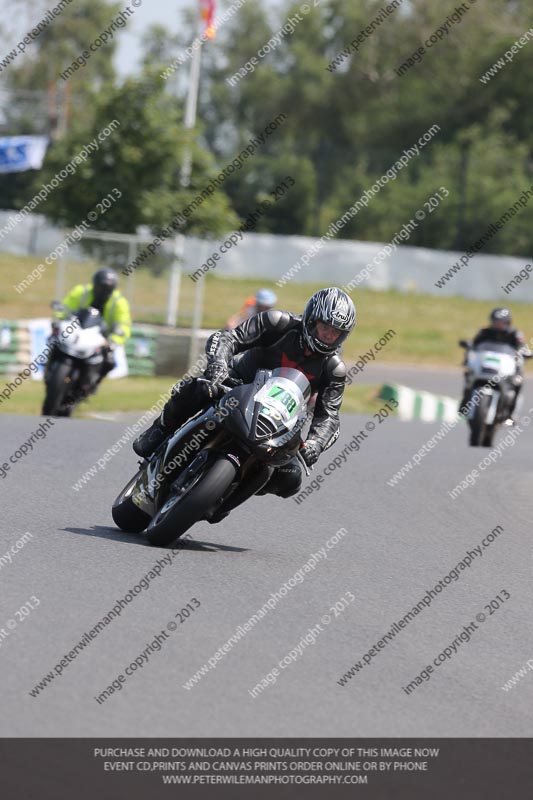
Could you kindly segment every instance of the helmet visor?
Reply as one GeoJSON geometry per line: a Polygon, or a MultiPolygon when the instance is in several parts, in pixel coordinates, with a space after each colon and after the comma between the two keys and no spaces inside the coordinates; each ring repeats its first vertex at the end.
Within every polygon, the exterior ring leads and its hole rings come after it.
{"type": "Polygon", "coordinates": [[[314,326],[314,336],[321,342],[329,346],[333,346],[340,340],[342,333],[340,330],[327,323],[317,319],[314,326]]]}
{"type": "Polygon", "coordinates": [[[94,302],[95,306],[99,307],[106,303],[113,293],[115,287],[110,283],[98,283],[93,286],[94,302]]]}

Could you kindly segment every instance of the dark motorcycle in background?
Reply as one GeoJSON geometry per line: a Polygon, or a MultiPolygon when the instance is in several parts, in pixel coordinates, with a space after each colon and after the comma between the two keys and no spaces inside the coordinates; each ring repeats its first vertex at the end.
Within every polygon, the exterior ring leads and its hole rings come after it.
{"type": "Polygon", "coordinates": [[[466,418],[470,428],[470,446],[492,447],[495,434],[499,427],[507,422],[510,416],[517,386],[522,382],[521,368],[524,358],[511,346],[503,343],[491,342],[481,342],[474,348],[471,343],[465,340],[461,340],[457,343],[466,350],[465,379],[467,389],[471,391],[471,397],[466,418]]]}
{"type": "Polygon", "coordinates": [[[52,348],[44,373],[45,395],[42,411],[42,415],[69,417],[76,406],[96,390],[106,352],[109,346],[107,338],[107,327],[100,312],[96,308],[90,307],[73,312],[69,308],[58,302],[52,302],[52,309],[63,314],[63,318],[53,320],[49,344],[52,348]]]}
{"type": "Polygon", "coordinates": [[[308,418],[308,402],[312,392],[309,381],[300,371],[290,368],[279,368],[272,370],[257,370],[253,384],[244,384],[228,379],[222,388],[224,396],[168,437],[149,458],[141,463],[139,471],[129,482],[115,500],[111,513],[116,525],[124,531],[141,532],[145,530],[148,541],[154,545],[166,546],[182,535],[193,525],[202,520],[217,522],[231,504],[232,495],[239,488],[239,505],[264,487],[277,467],[284,465],[297,455],[305,469],[306,475],[310,474],[299,451],[302,440],[301,432],[308,418]]]}

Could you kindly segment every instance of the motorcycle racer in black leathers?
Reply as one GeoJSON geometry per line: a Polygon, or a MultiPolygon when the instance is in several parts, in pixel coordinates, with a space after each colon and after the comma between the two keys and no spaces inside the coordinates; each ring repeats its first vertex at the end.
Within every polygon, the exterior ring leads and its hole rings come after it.
{"type": "MultiPolygon", "coordinates": [[[[232,330],[218,330],[210,337],[206,344],[207,364],[203,377],[183,380],[176,384],[160,416],[133,444],[134,452],[143,457],[149,457],[169,435],[219,397],[219,385],[229,376],[247,383],[252,382],[258,369],[295,368],[307,376],[316,399],[313,417],[307,439],[300,452],[308,466],[314,465],[321,453],[335,442],[339,434],[339,411],[342,401],[346,378],[346,367],[339,354],[341,346],[355,326],[356,310],[350,298],[340,288],[332,287],[317,291],[309,300],[302,316],[275,309],[262,312],[245,321],[232,330]]],[[[297,493],[301,486],[302,474],[298,459],[294,458],[287,466],[278,467],[260,494],[272,493],[285,498],[297,493]]]]}
{"type": "MultiPolygon", "coordinates": [[[[508,345],[514,349],[516,353],[524,358],[530,358],[532,354],[527,345],[523,333],[512,326],[512,319],[511,312],[506,308],[494,308],[489,317],[489,326],[480,329],[469,346],[474,350],[481,342],[493,342],[508,345]]],[[[517,361],[517,369],[514,399],[509,410],[508,424],[514,422],[514,413],[523,382],[523,367],[521,361],[517,361]]],[[[465,415],[468,411],[468,406],[472,397],[472,389],[465,386],[463,396],[460,402],[459,412],[465,415]]]]}

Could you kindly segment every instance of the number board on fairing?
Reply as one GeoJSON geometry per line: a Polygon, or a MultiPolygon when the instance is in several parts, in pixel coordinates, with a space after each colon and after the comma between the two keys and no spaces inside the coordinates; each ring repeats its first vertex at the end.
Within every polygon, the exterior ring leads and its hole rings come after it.
{"type": "Polygon", "coordinates": [[[294,414],[298,404],[297,401],[293,395],[282,387],[275,385],[269,390],[268,396],[277,400],[285,406],[290,416],[294,414]]]}

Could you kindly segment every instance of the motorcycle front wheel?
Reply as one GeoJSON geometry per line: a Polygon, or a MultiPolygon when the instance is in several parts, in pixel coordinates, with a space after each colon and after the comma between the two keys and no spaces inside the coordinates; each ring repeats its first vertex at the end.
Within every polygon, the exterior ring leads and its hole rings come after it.
{"type": "Polygon", "coordinates": [[[183,493],[174,493],[170,495],[151,521],[146,531],[147,541],[156,546],[167,546],[182,535],[194,524],[204,518],[206,514],[222,497],[235,479],[237,469],[234,464],[227,459],[221,458],[214,462],[208,462],[191,481],[183,493]]]}
{"type": "Polygon", "coordinates": [[[491,446],[484,443],[489,436],[492,442],[492,434],[494,426],[490,426],[486,425],[486,420],[491,402],[491,396],[483,396],[475,410],[474,415],[470,423],[470,446],[491,446]]]}
{"type": "Polygon", "coordinates": [[[63,412],[63,406],[67,393],[70,388],[70,379],[71,365],[60,362],[56,362],[56,364],[52,365],[46,381],[45,397],[42,409],[42,415],[49,416],[66,416],[63,412]]]}

